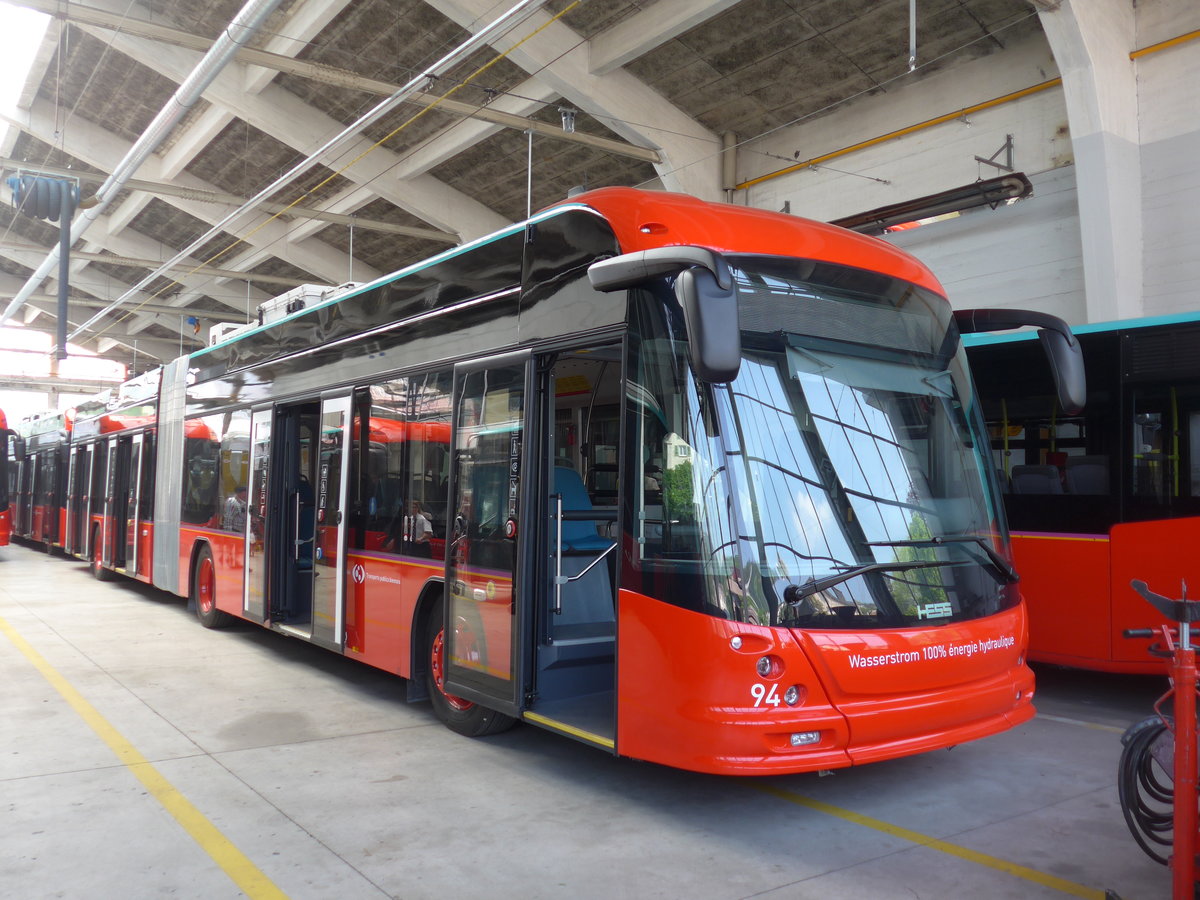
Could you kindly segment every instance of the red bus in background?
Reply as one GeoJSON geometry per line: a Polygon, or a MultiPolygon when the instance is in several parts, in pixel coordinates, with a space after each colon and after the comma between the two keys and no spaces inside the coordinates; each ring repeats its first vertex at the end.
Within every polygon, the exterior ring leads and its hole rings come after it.
{"type": "Polygon", "coordinates": [[[10,479],[10,472],[16,472],[15,460],[10,460],[10,433],[4,413],[0,409],[0,546],[4,546],[9,543],[11,531],[11,514],[9,498],[11,488],[10,479]]]}
{"type": "Polygon", "coordinates": [[[104,392],[77,406],[70,451],[66,504],[64,549],[71,555],[88,561],[95,576],[103,580],[111,570],[150,583],[154,535],[155,436],[160,370],[154,370],[104,392]]]}
{"type": "Polygon", "coordinates": [[[996,467],[1002,479],[1014,553],[1030,621],[1030,658],[1040,661],[1100,671],[1161,674],[1164,663],[1146,654],[1146,643],[1122,638],[1124,629],[1144,627],[1154,613],[1130,587],[1131,579],[1143,580],[1165,593],[1178,596],[1185,581],[1193,595],[1200,587],[1200,388],[1200,314],[1179,315],[1085,325],[1075,329],[1085,355],[1089,397],[1083,414],[1065,415],[1047,388],[1045,366],[1032,335],[968,336],[968,354],[984,407],[996,467]]]}
{"type": "Polygon", "coordinates": [[[13,431],[17,452],[13,453],[14,476],[10,476],[10,504],[12,515],[11,532],[13,536],[43,544],[47,550],[62,548],[65,533],[68,450],[73,423],[73,410],[39,413],[23,418],[13,431]]]}
{"type": "MultiPolygon", "coordinates": [[[[612,188],[584,194],[492,235],[309,305],[272,303],[261,321],[155,372],[153,422],[108,398],[76,429],[71,527],[80,555],[111,567],[188,597],[207,628],[241,618],[400,675],[450,729],[477,737],[523,720],[616,754],[699,771],[741,775],[845,767],[954,745],[1011,728],[1033,716],[1025,611],[1009,564],[1005,520],[959,335],[990,319],[952,311],[933,275],[912,257],[871,238],[789,216],[661,193],[612,188]],[[153,512],[152,546],[136,543],[153,512]]],[[[1069,328],[1042,316],[1058,372],[1071,372],[1069,328]]],[[[1014,310],[996,328],[1028,323],[1014,310]]]]}

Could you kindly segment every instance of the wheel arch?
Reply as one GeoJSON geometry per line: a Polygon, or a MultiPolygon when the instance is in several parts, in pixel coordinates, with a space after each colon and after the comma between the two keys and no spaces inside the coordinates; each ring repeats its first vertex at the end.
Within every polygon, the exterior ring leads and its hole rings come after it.
{"type": "Polygon", "coordinates": [[[429,699],[425,677],[430,663],[425,657],[425,635],[434,606],[444,595],[444,578],[430,578],[423,587],[415,605],[410,636],[409,658],[411,662],[406,692],[406,701],[415,702],[429,699]]]}
{"type": "Polygon", "coordinates": [[[195,539],[189,553],[189,562],[187,572],[187,594],[190,609],[195,601],[194,593],[196,569],[201,552],[206,548],[212,554],[212,548],[210,542],[206,538],[200,537],[195,539]]]}

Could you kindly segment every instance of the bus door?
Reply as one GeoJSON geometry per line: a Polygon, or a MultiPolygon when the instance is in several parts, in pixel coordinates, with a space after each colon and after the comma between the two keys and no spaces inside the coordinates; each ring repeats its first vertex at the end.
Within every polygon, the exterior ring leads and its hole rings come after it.
{"type": "Polygon", "coordinates": [[[445,691],[511,715],[520,715],[528,678],[524,638],[532,614],[523,587],[529,575],[525,560],[536,543],[538,516],[521,514],[526,428],[526,398],[529,393],[530,354],[525,352],[457,366],[454,371],[452,460],[450,474],[444,603],[445,691]]]}
{"type": "Polygon", "coordinates": [[[68,533],[65,540],[65,549],[68,554],[79,555],[83,552],[87,504],[88,499],[89,467],[91,457],[90,446],[76,446],[72,448],[69,475],[69,487],[67,501],[68,533]]]}
{"type": "MultiPolygon", "coordinates": [[[[320,401],[310,400],[275,408],[271,451],[273,474],[267,486],[268,510],[264,535],[267,611],[272,628],[306,639],[314,637],[314,564],[316,548],[316,513],[321,411],[320,401]]],[[[326,636],[333,630],[327,626],[326,636]]]]}
{"type": "Polygon", "coordinates": [[[18,489],[13,527],[13,533],[22,536],[27,536],[30,532],[31,527],[34,474],[36,466],[36,458],[28,448],[26,454],[19,464],[18,489]]]}
{"type": "Polygon", "coordinates": [[[346,505],[349,467],[343,449],[351,445],[351,396],[344,394],[340,396],[324,397],[321,402],[316,476],[315,537],[312,553],[312,642],[337,650],[342,648],[345,629],[345,569],[347,528],[346,505]]]}
{"type": "Polygon", "coordinates": [[[125,478],[123,530],[124,538],[124,563],[129,574],[136,575],[138,571],[139,527],[139,513],[141,494],[144,442],[144,434],[136,434],[129,439],[130,447],[125,478]]]}
{"type": "Polygon", "coordinates": [[[84,551],[85,557],[90,560],[101,558],[103,543],[103,518],[105,511],[105,487],[107,476],[108,443],[103,441],[96,441],[88,446],[89,460],[89,479],[86,528],[87,532],[87,544],[84,551]],[[99,525],[94,524],[96,519],[101,520],[99,525]]]}
{"type": "Polygon", "coordinates": [[[245,520],[245,558],[243,611],[246,618],[261,623],[267,619],[267,596],[268,580],[267,533],[270,520],[270,485],[271,439],[274,410],[270,407],[252,411],[250,448],[248,505],[245,520]]]}
{"type": "Polygon", "coordinates": [[[131,436],[123,436],[110,442],[110,460],[108,489],[106,497],[108,507],[105,522],[106,543],[105,548],[105,563],[119,569],[125,569],[127,562],[127,543],[130,469],[133,458],[133,445],[131,436]]]}
{"type": "Polygon", "coordinates": [[[44,464],[44,454],[39,452],[28,457],[29,479],[29,494],[27,500],[27,513],[24,517],[22,535],[36,541],[40,537],[45,505],[44,501],[45,493],[45,475],[43,470],[44,464]]]}
{"type": "Polygon", "coordinates": [[[618,471],[621,431],[621,354],[619,345],[564,352],[540,360],[538,384],[542,446],[539,463],[546,476],[537,478],[536,505],[546,511],[547,532],[540,551],[534,628],[536,633],[532,701],[524,717],[612,750],[615,746],[615,620],[617,573],[618,471]]]}
{"type": "Polygon", "coordinates": [[[116,547],[117,530],[115,521],[118,492],[117,488],[119,476],[121,449],[117,437],[106,441],[106,463],[103,478],[103,490],[101,495],[99,512],[101,517],[100,540],[100,556],[102,564],[107,567],[113,567],[117,556],[116,547]]]}

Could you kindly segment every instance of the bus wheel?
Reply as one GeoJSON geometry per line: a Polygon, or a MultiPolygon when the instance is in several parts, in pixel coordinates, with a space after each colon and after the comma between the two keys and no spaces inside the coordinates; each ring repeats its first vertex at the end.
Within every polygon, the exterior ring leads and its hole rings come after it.
{"type": "Polygon", "coordinates": [[[191,600],[194,604],[198,619],[205,628],[223,628],[233,620],[229,615],[217,609],[215,601],[215,568],[210,549],[206,546],[201,549],[197,559],[192,582],[191,600]]]}
{"type": "Polygon", "coordinates": [[[92,540],[92,551],[90,563],[90,569],[93,577],[100,581],[105,581],[109,579],[109,571],[103,566],[102,555],[102,543],[99,530],[98,528],[93,531],[92,540]]]}
{"type": "Polygon", "coordinates": [[[500,732],[515,725],[515,719],[446,692],[444,688],[445,679],[446,653],[443,624],[443,602],[439,601],[434,607],[426,626],[426,675],[427,687],[435,715],[451,730],[468,737],[477,737],[500,732]]]}

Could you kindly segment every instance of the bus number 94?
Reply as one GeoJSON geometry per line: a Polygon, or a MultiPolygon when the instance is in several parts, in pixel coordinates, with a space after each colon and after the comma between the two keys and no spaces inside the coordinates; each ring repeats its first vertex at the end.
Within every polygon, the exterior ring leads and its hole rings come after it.
{"type": "Polygon", "coordinates": [[[781,704],[781,699],[775,684],[769,685],[761,683],[756,683],[751,686],[750,692],[754,700],[754,706],[759,707],[766,705],[777,706],[781,704]]]}

